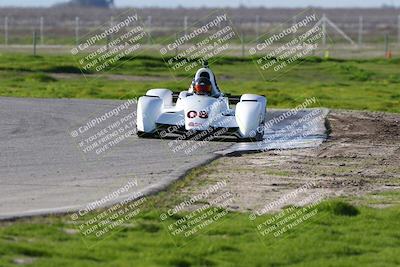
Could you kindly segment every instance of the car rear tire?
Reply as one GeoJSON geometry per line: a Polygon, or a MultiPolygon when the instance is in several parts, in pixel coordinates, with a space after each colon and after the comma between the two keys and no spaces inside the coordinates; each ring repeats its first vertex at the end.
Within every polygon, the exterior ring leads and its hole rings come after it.
{"type": "Polygon", "coordinates": [[[144,132],[140,131],[137,131],[137,136],[140,138],[158,138],[160,137],[158,133],[159,132],[149,133],[144,132]]]}

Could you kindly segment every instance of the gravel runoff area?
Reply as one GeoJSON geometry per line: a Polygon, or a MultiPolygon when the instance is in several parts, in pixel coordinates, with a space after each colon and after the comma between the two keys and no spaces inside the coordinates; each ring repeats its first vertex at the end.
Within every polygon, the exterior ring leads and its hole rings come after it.
{"type": "MultiPolygon", "coordinates": [[[[228,156],[222,157],[198,171],[199,175],[188,183],[176,193],[187,199],[206,191],[212,185],[220,185],[218,190],[208,195],[202,202],[211,203],[220,196],[229,193],[234,196],[233,202],[228,205],[229,209],[233,210],[261,212],[267,210],[276,211],[287,205],[305,204],[333,197],[350,197],[354,202],[361,201],[375,207],[384,207],[400,202],[396,197],[389,199],[380,199],[382,195],[374,193],[389,191],[398,191],[400,187],[400,115],[387,113],[332,110],[327,117],[328,127],[331,133],[327,141],[317,147],[283,150],[278,149],[259,153],[233,153],[228,156]]],[[[193,204],[190,209],[198,207],[193,204]]]]}

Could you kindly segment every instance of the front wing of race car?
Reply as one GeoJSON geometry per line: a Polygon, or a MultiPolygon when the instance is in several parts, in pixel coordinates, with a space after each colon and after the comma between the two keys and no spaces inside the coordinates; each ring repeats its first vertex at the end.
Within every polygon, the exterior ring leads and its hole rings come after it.
{"type": "Polygon", "coordinates": [[[171,134],[178,134],[183,135],[187,137],[196,135],[198,133],[203,133],[209,135],[213,135],[216,137],[234,136],[238,138],[241,137],[240,133],[239,128],[235,120],[235,116],[229,115],[223,117],[223,119],[210,124],[206,129],[196,129],[195,127],[189,130],[186,129],[184,123],[181,123],[183,117],[183,111],[179,112],[173,113],[163,113],[157,121],[156,124],[157,134],[162,137],[167,136],[171,134]],[[175,115],[176,119],[170,119],[175,115]],[[169,119],[165,120],[166,116],[169,119]]]}

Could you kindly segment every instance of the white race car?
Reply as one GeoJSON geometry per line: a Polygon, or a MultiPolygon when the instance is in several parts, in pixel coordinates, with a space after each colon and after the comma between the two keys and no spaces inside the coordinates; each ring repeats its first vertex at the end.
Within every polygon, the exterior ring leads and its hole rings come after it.
{"type": "Polygon", "coordinates": [[[219,135],[224,136],[235,136],[240,139],[247,139],[262,140],[263,134],[263,123],[265,118],[267,99],[263,96],[252,94],[244,94],[239,98],[229,97],[221,92],[217,84],[215,76],[206,63],[203,68],[200,68],[196,73],[190,88],[186,91],[175,94],[170,89],[152,89],[147,91],[146,95],[139,98],[137,108],[137,133],[139,137],[145,137],[149,136],[158,137],[164,137],[169,134],[179,134],[191,132],[209,132],[218,131],[219,135]],[[229,101],[237,103],[235,108],[231,110],[229,101]],[[172,102],[176,97],[176,104],[172,102]]]}

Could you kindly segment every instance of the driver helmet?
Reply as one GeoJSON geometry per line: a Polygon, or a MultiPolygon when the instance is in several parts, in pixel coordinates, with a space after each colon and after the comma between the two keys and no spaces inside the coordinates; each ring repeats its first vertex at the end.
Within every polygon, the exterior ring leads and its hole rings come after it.
{"type": "Polygon", "coordinates": [[[195,94],[202,95],[211,95],[211,92],[212,88],[211,83],[209,79],[205,77],[199,77],[195,82],[193,88],[195,94]]]}

